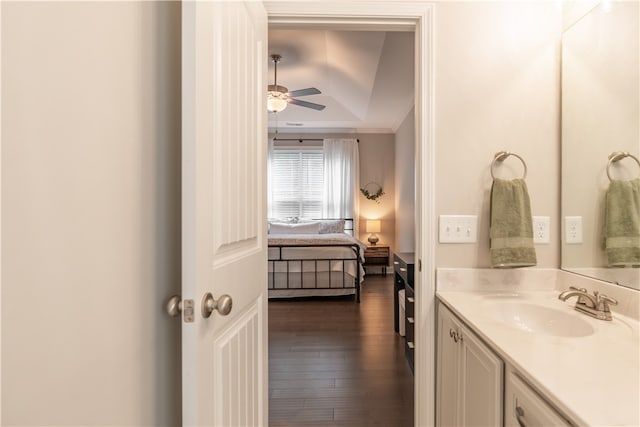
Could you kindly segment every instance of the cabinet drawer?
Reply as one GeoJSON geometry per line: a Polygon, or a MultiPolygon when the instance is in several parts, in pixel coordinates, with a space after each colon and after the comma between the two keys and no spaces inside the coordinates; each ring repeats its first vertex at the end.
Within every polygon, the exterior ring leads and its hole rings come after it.
{"type": "Polygon", "coordinates": [[[525,425],[529,427],[564,426],[570,426],[570,424],[552,407],[544,400],[526,383],[514,373],[509,371],[506,379],[505,402],[504,408],[505,412],[504,417],[506,427],[517,427],[521,425],[525,425]]]}
{"type": "Polygon", "coordinates": [[[388,257],[389,255],[389,248],[387,247],[367,247],[365,251],[365,255],[368,257],[388,257]]]}
{"type": "Polygon", "coordinates": [[[393,264],[394,270],[402,279],[406,284],[413,286],[414,280],[414,273],[413,254],[410,255],[410,262],[408,262],[397,254],[394,254],[393,260],[393,264]]]}
{"type": "Polygon", "coordinates": [[[412,371],[414,370],[415,337],[415,314],[414,291],[412,287],[407,284],[405,287],[405,335],[406,342],[405,349],[405,356],[412,371]]]}

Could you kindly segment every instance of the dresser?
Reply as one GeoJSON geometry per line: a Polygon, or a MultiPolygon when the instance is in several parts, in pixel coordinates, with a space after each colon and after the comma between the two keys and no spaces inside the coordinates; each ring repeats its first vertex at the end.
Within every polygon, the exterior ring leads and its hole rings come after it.
{"type": "Polygon", "coordinates": [[[415,303],[414,284],[414,253],[395,253],[393,261],[394,271],[394,328],[397,333],[399,330],[399,321],[403,320],[398,318],[399,308],[398,293],[401,289],[405,289],[405,355],[412,372],[414,368],[414,338],[415,334],[414,327],[414,307],[415,303]]]}

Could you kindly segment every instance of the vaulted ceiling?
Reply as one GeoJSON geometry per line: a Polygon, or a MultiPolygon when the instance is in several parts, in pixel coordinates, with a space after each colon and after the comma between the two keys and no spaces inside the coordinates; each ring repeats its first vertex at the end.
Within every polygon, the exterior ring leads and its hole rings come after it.
{"type": "MultiPolygon", "coordinates": [[[[300,97],[300,100],[326,105],[325,110],[319,111],[290,104],[285,110],[277,114],[269,113],[269,129],[281,132],[294,131],[299,133],[325,131],[395,132],[413,106],[414,102],[414,34],[406,32],[332,31],[312,29],[269,29],[269,54],[279,54],[283,57],[278,65],[278,84],[285,86],[291,91],[311,87],[319,89],[322,94],[300,97]]],[[[268,83],[273,84],[274,76],[273,63],[270,62],[268,83]]]]}

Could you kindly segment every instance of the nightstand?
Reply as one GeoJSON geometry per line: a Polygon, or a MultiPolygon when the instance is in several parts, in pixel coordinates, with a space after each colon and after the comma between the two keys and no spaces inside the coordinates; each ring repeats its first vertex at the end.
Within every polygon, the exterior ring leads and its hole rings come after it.
{"type": "Polygon", "coordinates": [[[365,260],[364,267],[379,266],[382,268],[382,274],[386,276],[387,271],[387,267],[389,263],[390,251],[389,246],[381,245],[377,245],[373,246],[369,246],[365,249],[364,256],[365,260]]]}

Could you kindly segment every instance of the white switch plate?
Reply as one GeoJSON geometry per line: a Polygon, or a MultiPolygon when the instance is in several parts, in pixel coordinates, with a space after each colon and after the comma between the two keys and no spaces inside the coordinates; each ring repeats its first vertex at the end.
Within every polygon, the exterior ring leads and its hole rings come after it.
{"type": "Polygon", "coordinates": [[[582,216],[565,216],[565,242],[568,244],[579,244],[583,243],[583,239],[582,216]]]}
{"type": "Polygon", "coordinates": [[[533,216],[533,239],[534,243],[542,243],[546,244],[550,243],[550,216],[533,216]]]}
{"type": "Polygon", "coordinates": [[[477,215],[439,215],[439,243],[473,243],[477,241],[477,215]]]}

